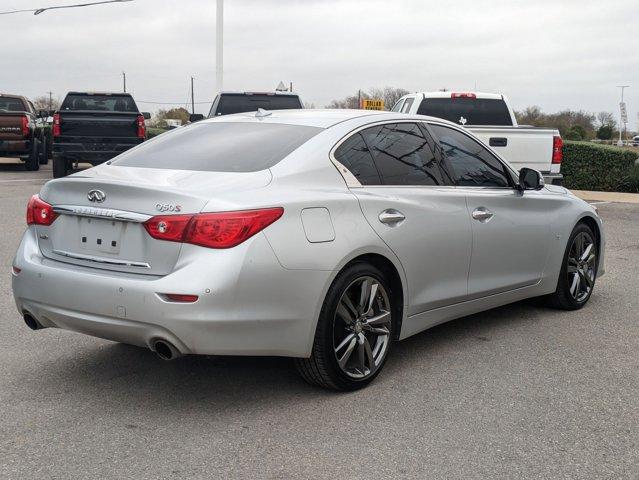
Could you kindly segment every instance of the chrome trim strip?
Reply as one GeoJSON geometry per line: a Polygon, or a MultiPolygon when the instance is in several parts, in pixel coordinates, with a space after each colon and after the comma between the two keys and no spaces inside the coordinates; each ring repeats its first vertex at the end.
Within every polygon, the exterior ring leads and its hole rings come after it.
{"type": "Polygon", "coordinates": [[[126,260],[119,260],[93,256],[73,253],[68,252],[59,250],[53,250],[52,253],[69,258],[93,262],[102,264],[118,266],[124,266],[150,269],[151,267],[149,264],[144,262],[138,262],[126,260]]]}
{"type": "Polygon", "coordinates": [[[86,206],[64,205],[58,205],[53,207],[53,211],[56,213],[66,215],[73,215],[85,217],[98,218],[143,223],[153,216],[144,214],[113,209],[101,208],[86,206]]]}

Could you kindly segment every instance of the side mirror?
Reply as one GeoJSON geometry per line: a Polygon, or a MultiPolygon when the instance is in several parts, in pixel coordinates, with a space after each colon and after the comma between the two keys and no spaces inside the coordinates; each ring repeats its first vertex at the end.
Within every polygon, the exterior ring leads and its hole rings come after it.
{"type": "Polygon", "coordinates": [[[519,176],[519,181],[518,186],[520,190],[539,190],[543,188],[545,184],[542,174],[536,170],[524,167],[520,169],[519,176]]]}
{"type": "Polygon", "coordinates": [[[189,120],[191,123],[199,121],[204,119],[205,118],[203,114],[192,114],[189,116],[189,120]]]}
{"type": "Polygon", "coordinates": [[[146,121],[147,120],[151,119],[151,114],[148,112],[142,112],[143,117],[146,121]]]}

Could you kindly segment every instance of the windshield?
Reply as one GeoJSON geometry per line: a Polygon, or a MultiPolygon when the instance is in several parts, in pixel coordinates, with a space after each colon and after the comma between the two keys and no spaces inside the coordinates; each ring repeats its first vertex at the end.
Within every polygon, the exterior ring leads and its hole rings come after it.
{"type": "Polygon", "coordinates": [[[138,108],[130,95],[88,94],[68,94],[61,107],[61,110],[78,111],[99,111],[122,112],[138,112],[138,108]]]}
{"type": "Polygon", "coordinates": [[[512,119],[504,99],[453,98],[425,98],[419,107],[418,114],[441,118],[462,125],[479,125],[512,126],[512,119]]]}
{"type": "Polygon", "coordinates": [[[209,116],[223,115],[256,111],[260,108],[267,110],[300,109],[302,106],[299,97],[295,95],[280,95],[258,94],[224,94],[220,96],[219,102],[215,108],[215,111],[211,110],[209,116]]]}
{"type": "Polygon", "coordinates": [[[323,129],[316,127],[283,124],[207,122],[203,122],[176,129],[161,135],[121,155],[112,164],[122,166],[167,169],[224,172],[250,172],[262,170],[272,167],[323,129]]]}

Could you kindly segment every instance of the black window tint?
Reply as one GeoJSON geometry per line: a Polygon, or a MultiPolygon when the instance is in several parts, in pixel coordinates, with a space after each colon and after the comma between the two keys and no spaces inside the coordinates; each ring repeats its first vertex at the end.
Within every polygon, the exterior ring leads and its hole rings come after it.
{"type": "Polygon", "coordinates": [[[512,124],[510,113],[503,99],[452,98],[427,98],[422,101],[416,113],[420,114],[445,119],[457,124],[468,125],[498,125],[511,126],[512,124]]]}
{"type": "Polygon", "coordinates": [[[23,112],[27,110],[21,99],[17,98],[9,97],[0,97],[0,111],[5,112],[23,112]]]}
{"type": "Polygon", "coordinates": [[[223,94],[220,98],[215,114],[220,115],[257,111],[260,108],[267,110],[300,109],[302,106],[299,97],[292,95],[240,94],[223,94]]]}
{"type": "Polygon", "coordinates": [[[406,101],[401,109],[401,112],[404,113],[408,113],[414,101],[413,97],[406,100],[406,101]]]}
{"type": "Polygon", "coordinates": [[[62,104],[61,110],[82,111],[98,111],[121,112],[138,112],[138,108],[130,95],[114,94],[68,94],[62,104]]]}
{"type": "Polygon", "coordinates": [[[112,164],[123,166],[182,170],[228,172],[247,172],[263,170],[273,166],[323,129],[316,127],[280,124],[252,123],[199,122],[188,126],[172,130],[121,154],[112,164]]]}
{"type": "Polygon", "coordinates": [[[358,180],[363,185],[377,185],[381,184],[380,176],[375,166],[371,155],[361,135],[358,133],[351,136],[339,146],[335,152],[335,159],[347,168],[358,180]]]}
{"type": "Polygon", "coordinates": [[[447,159],[455,183],[460,186],[509,187],[508,175],[503,164],[498,160],[479,143],[463,133],[448,127],[431,124],[430,127],[438,138],[447,159]]]}
{"type": "Polygon", "coordinates": [[[370,149],[384,184],[391,185],[439,185],[443,183],[440,168],[429,146],[418,125],[411,123],[398,123],[374,127],[361,131],[370,149]]]}

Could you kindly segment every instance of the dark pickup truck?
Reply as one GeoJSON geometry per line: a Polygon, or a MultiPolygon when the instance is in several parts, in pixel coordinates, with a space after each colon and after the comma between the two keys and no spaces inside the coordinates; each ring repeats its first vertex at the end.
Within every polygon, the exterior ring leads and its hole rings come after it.
{"type": "Polygon", "coordinates": [[[47,150],[46,118],[50,112],[46,111],[37,112],[32,103],[25,97],[16,95],[0,94],[0,157],[8,157],[19,158],[25,162],[26,170],[38,170],[40,164],[46,164],[48,160],[47,150]]]}
{"type": "Polygon", "coordinates": [[[145,119],[150,118],[150,114],[140,112],[131,95],[126,93],[104,93],[68,92],[60,108],[53,116],[53,173],[55,178],[66,176],[74,164],[81,163],[100,164],[141,143],[146,139],[145,119]]]}

